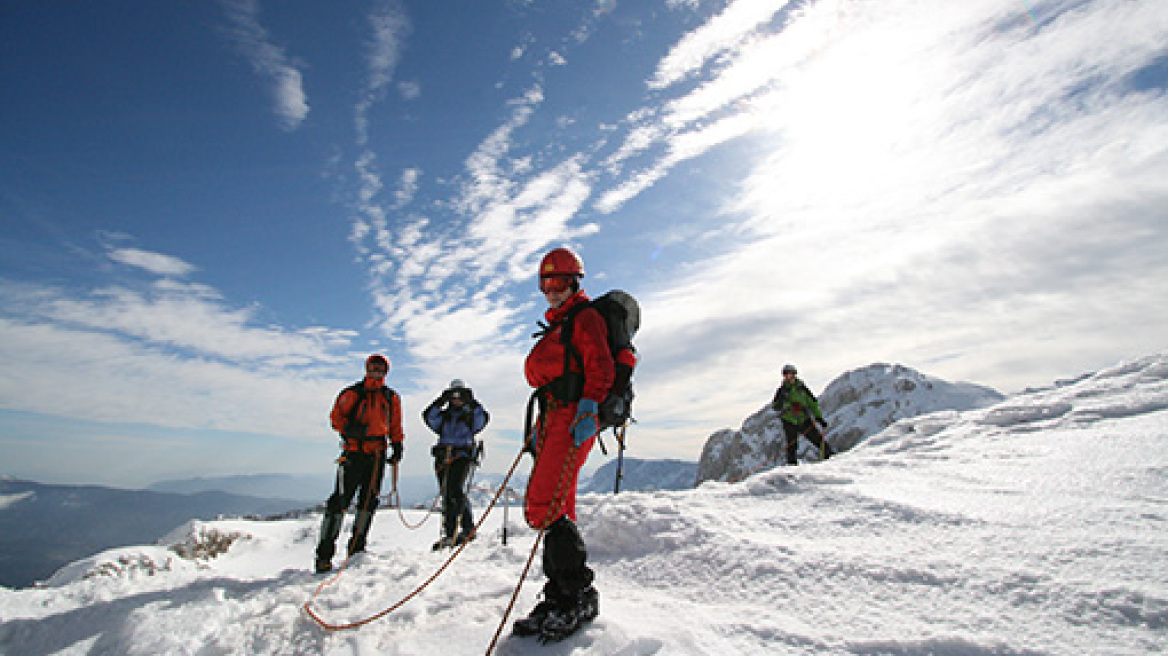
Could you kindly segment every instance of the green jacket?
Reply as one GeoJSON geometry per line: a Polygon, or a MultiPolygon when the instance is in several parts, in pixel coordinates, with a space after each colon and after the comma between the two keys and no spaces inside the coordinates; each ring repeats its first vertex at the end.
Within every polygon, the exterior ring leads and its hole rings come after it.
{"type": "Polygon", "coordinates": [[[799,425],[811,419],[820,420],[822,416],[817,399],[800,379],[795,378],[791,381],[785,381],[775,394],[772,404],[772,409],[780,414],[782,420],[788,423],[799,425]]]}

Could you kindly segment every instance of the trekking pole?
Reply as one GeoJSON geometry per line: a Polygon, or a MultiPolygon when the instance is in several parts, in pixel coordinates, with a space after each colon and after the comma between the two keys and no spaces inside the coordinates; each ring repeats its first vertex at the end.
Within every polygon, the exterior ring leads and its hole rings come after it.
{"type": "Polygon", "coordinates": [[[391,463],[392,473],[391,478],[392,486],[390,498],[390,502],[391,506],[395,506],[400,509],[401,504],[400,495],[398,488],[399,475],[398,462],[391,463]]]}
{"type": "Polygon", "coordinates": [[[619,432],[614,428],[614,434],[618,443],[618,454],[617,469],[614,484],[614,495],[619,493],[621,482],[623,478],[623,457],[625,449],[625,433],[628,424],[622,425],[619,432]]]}
{"type": "Polygon", "coordinates": [[[819,448],[820,454],[820,461],[826,460],[826,453],[828,446],[828,436],[826,427],[820,427],[819,431],[820,433],[820,444],[819,448]]]}
{"type": "Polygon", "coordinates": [[[503,515],[502,538],[502,543],[505,547],[507,544],[508,533],[509,501],[506,488],[504,486],[503,495],[503,515]]]}

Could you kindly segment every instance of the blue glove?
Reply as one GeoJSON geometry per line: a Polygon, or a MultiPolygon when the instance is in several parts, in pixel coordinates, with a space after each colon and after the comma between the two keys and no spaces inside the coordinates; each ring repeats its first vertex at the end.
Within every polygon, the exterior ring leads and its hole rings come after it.
{"type": "Polygon", "coordinates": [[[581,399],[578,403],[577,413],[571,425],[571,429],[575,445],[578,447],[586,441],[596,435],[598,431],[598,406],[596,401],[589,399],[581,399]]]}

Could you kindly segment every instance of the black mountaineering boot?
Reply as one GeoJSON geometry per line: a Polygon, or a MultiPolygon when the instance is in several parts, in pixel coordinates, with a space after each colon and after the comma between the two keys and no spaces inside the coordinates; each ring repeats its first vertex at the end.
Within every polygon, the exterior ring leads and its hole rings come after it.
{"type": "Polygon", "coordinates": [[[513,625],[513,634],[519,636],[528,636],[537,635],[541,633],[544,621],[552,610],[557,605],[552,601],[545,597],[535,607],[527,617],[515,621],[513,625]]]}
{"type": "Polygon", "coordinates": [[[541,643],[558,642],[574,634],[584,625],[597,617],[599,609],[598,600],[598,593],[594,587],[589,586],[552,608],[543,621],[540,630],[540,639],[541,643]]]}
{"type": "Polygon", "coordinates": [[[593,586],[589,586],[580,592],[580,596],[578,601],[581,619],[583,622],[589,622],[595,619],[599,613],[599,597],[598,592],[593,586]]]}

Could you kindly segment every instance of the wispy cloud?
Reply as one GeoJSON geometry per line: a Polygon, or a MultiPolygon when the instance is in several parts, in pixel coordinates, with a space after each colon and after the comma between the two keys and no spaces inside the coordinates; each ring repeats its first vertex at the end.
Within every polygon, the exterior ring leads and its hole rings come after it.
{"type": "MultiPolygon", "coordinates": [[[[402,46],[412,29],[411,25],[399,0],[379,0],[367,17],[370,37],[366,50],[367,75],[364,89],[355,109],[355,118],[358,145],[365,146],[368,142],[368,113],[371,107],[385,98],[386,91],[393,79],[394,72],[400,59],[402,46]]],[[[416,97],[421,91],[418,82],[410,82],[401,87],[403,95],[416,97]]]]}
{"type": "Polygon", "coordinates": [[[123,264],[140,268],[154,274],[171,276],[182,277],[194,272],[196,268],[180,259],[169,255],[132,248],[118,248],[107,253],[110,259],[123,264]]]}
{"type": "Polygon", "coordinates": [[[220,0],[230,23],[226,32],[240,52],[248,61],[255,73],[263,77],[268,84],[273,98],[275,113],[281,128],[288,131],[296,130],[309,115],[309,107],[303,83],[302,73],[282,48],[274,44],[268,31],[260,22],[260,0],[220,0]]]}
{"type": "Polygon", "coordinates": [[[259,307],[231,307],[217,290],[201,283],[177,280],[174,276],[189,275],[196,268],[173,256],[132,248],[110,250],[106,256],[162,278],[108,285],[82,290],[0,280],[0,330],[5,336],[0,352],[5,365],[0,381],[0,397],[4,408],[58,415],[64,407],[72,419],[263,433],[305,437],[319,435],[327,403],[351,366],[350,348],[356,333],[319,326],[291,329],[264,324],[259,307]]]}
{"type": "Polygon", "coordinates": [[[382,222],[369,236],[388,258],[376,271],[380,278],[374,289],[377,303],[385,314],[386,331],[404,337],[416,355],[462,348],[482,340],[495,341],[527,303],[510,298],[503,288],[515,282],[529,278],[534,259],[550,244],[585,236],[597,230],[594,224],[573,225],[572,220],[590,195],[591,187],[578,159],[569,159],[549,169],[529,175],[517,175],[517,168],[524,164],[509,157],[513,132],[523,127],[544,97],[537,86],[512,102],[510,119],[490,134],[466,160],[467,179],[452,204],[460,213],[446,233],[424,232],[430,224],[425,218],[392,226],[382,222]],[[460,327],[453,336],[436,328],[439,318],[446,318],[460,327]],[[473,330],[457,319],[465,308],[468,317],[480,316],[473,330]],[[443,339],[448,347],[436,347],[443,339]]]}
{"type": "MultiPolygon", "coordinates": [[[[355,215],[350,234],[350,240],[361,256],[368,257],[375,271],[391,264],[382,251],[390,247],[388,215],[392,208],[388,208],[380,196],[385,186],[375,151],[369,147],[369,113],[373,106],[385,100],[387,89],[391,83],[405,40],[412,28],[399,0],[382,0],[376,4],[366,18],[370,37],[366,47],[366,75],[360,95],[353,112],[358,154],[353,164],[356,180],[355,198],[352,204],[355,215]]],[[[401,183],[396,194],[397,208],[413,197],[421,170],[412,168],[402,173],[401,183]]],[[[411,82],[410,93],[420,94],[420,86],[411,82]]]]}
{"type": "MultiPolygon", "coordinates": [[[[115,333],[88,329],[59,322],[0,317],[0,329],[5,335],[0,352],[7,366],[0,378],[0,395],[5,409],[68,417],[74,420],[277,435],[300,439],[317,439],[327,432],[326,419],[329,401],[346,379],[342,376],[289,376],[286,369],[242,367],[225,362],[182,357],[161,346],[145,344],[115,333]]],[[[8,302],[10,289],[0,287],[0,293],[8,302]]]]}
{"type": "Polygon", "coordinates": [[[742,44],[758,36],[761,28],[771,21],[787,5],[786,1],[776,2],[772,0],[739,0],[728,5],[725,10],[697,29],[684,36],[659,63],[656,73],[649,83],[650,88],[661,89],[697,75],[720,54],[733,54],[741,48],[742,44]]]}

